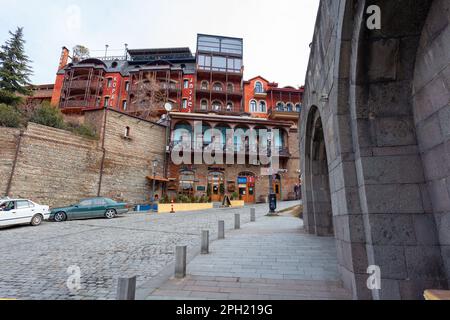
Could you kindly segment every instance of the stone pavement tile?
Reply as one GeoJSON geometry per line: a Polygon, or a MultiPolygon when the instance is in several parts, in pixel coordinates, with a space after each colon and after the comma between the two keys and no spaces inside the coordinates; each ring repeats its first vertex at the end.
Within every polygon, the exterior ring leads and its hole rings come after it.
{"type": "Polygon", "coordinates": [[[193,292],[188,296],[192,298],[207,299],[225,300],[229,300],[229,294],[227,293],[206,292],[201,292],[198,291],[194,292],[193,292]]]}

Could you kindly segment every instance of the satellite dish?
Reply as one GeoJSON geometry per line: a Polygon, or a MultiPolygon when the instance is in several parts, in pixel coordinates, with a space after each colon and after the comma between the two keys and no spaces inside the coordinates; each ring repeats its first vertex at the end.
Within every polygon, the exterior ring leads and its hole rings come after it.
{"type": "Polygon", "coordinates": [[[173,107],[171,103],[169,102],[167,102],[164,106],[165,110],[168,112],[170,112],[171,111],[173,107]]]}

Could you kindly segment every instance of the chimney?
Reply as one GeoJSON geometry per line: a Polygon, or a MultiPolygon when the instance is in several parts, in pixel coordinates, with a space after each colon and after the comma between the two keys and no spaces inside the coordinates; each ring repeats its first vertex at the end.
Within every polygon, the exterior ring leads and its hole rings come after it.
{"type": "Polygon", "coordinates": [[[62,50],[59,64],[58,71],[62,69],[67,65],[69,56],[69,51],[66,47],[62,47],[62,50]]]}

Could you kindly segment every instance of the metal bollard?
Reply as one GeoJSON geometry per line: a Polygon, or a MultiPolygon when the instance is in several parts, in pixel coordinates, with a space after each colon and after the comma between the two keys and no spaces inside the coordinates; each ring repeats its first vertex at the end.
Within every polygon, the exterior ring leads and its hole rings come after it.
{"type": "Polygon", "coordinates": [[[202,231],[201,248],[201,254],[209,254],[209,231],[202,231]]]}
{"type": "Polygon", "coordinates": [[[175,273],[175,278],[180,279],[185,278],[186,276],[186,266],[187,258],[186,260],[187,254],[187,246],[177,246],[176,249],[175,273]]]}
{"type": "Polygon", "coordinates": [[[219,221],[218,240],[219,239],[225,239],[225,222],[223,221],[219,221]]]}
{"type": "Polygon", "coordinates": [[[123,301],[124,300],[135,300],[136,288],[136,276],[129,278],[119,278],[118,283],[117,296],[117,300],[123,301]]]}
{"type": "Polygon", "coordinates": [[[235,214],[235,228],[236,230],[240,229],[240,214],[235,214]]]}
{"type": "Polygon", "coordinates": [[[251,222],[256,222],[256,208],[251,208],[250,211],[250,218],[251,222]]]}

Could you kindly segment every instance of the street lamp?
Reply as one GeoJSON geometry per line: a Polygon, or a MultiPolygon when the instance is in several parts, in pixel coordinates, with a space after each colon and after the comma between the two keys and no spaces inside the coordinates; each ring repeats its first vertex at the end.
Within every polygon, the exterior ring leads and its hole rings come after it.
{"type": "Polygon", "coordinates": [[[156,159],[155,158],[152,162],[152,171],[153,177],[152,192],[151,194],[152,208],[154,204],[155,185],[156,173],[156,169],[159,163],[160,162],[156,159]]]}
{"type": "Polygon", "coordinates": [[[270,160],[269,179],[269,195],[268,199],[269,205],[269,211],[268,216],[272,216],[276,215],[276,195],[274,191],[273,184],[273,177],[274,173],[273,168],[273,163],[272,156],[273,158],[272,149],[272,143],[274,143],[273,138],[273,133],[272,130],[269,134],[268,139],[268,156],[270,160]]]}

